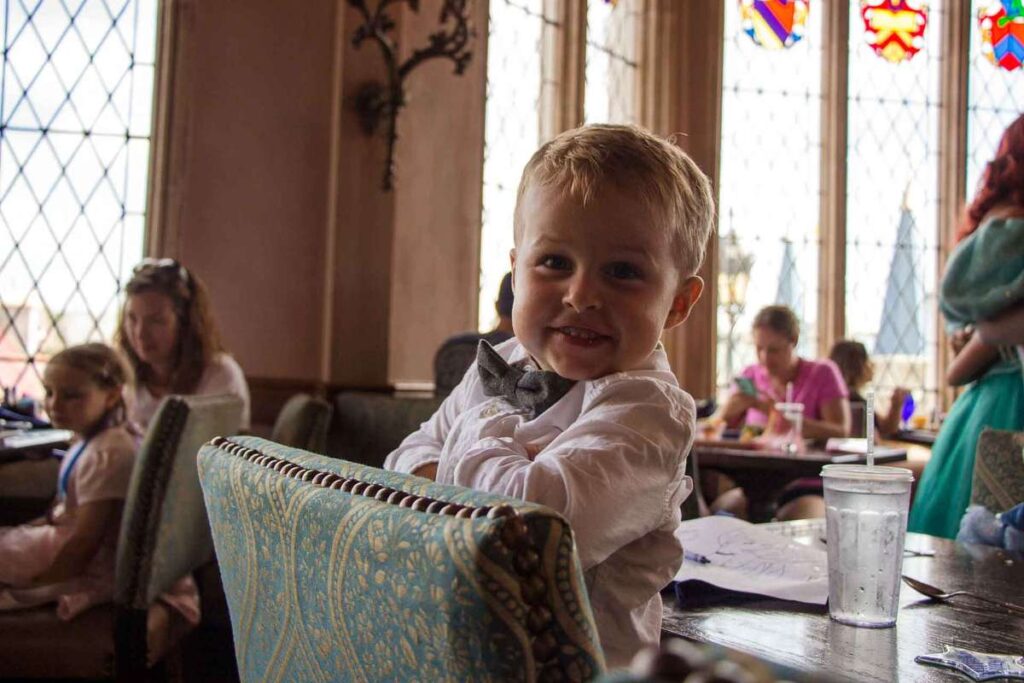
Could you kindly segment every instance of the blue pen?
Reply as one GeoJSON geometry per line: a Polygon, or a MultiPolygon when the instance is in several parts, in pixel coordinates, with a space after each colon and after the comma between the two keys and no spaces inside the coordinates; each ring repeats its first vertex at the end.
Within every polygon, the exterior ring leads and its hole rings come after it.
{"type": "Polygon", "coordinates": [[[707,557],[701,554],[686,550],[684,550],[684,560],[698,563],[703,564],[707,564],[711,562],[707,557]]]}

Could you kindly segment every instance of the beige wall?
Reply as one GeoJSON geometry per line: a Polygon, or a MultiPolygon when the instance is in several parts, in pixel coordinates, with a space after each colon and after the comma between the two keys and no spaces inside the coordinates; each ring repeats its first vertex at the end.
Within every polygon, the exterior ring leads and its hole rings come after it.
{"type": "MultiPolygon", "coordinates": [[[[389,194],[379,188],[384,166],[384,138],[365,138],[348,103],[360,84],[384,73],[376,44],[353,48],[349,37],[358,17],[344,0],[304,0],[301,12],[281,0],[165,0],[161,53],[162,110],[158,111],[150,218],[151,254],[177,256],[209,284],[224,338],[254,384],[283,387],[338,385],[381,387],[404,381],[430,381],[432,350],[450,333],[472,327],[475,321],[483,120],[484,54],[480,40],[466,75],[455,77],[450,62],[433,61],[414,71],[408,83],[410,105],[400,114],[397,189],[389,194]]],[[[420,46],[435,27],[440,0],[428,0],[417,14],[402,8],[397,17],[403,50],[420,46]]],[[[486,2],[475,20],[480,36],[486,33],[486,2]]]]}

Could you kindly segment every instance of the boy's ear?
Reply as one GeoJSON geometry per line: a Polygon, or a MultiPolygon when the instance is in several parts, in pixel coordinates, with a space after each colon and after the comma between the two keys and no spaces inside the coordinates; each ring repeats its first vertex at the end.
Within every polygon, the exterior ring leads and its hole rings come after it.
{"type": "Polygon", "coordinates": [[[679,325],[686,320],[695,303],[699,300],[704,287],[702,278],[692,275],[681,284],[674,298],[663,329],[667,330],[679,325]]]}
{"type": "Polygon", "coordinates": [[[516,250],[513,246],[509,253],[510,259],[510,263],[511,281],[513,292],[514,293],[515,289],[516,267],[515,269],[516,261],[516,250]]]}

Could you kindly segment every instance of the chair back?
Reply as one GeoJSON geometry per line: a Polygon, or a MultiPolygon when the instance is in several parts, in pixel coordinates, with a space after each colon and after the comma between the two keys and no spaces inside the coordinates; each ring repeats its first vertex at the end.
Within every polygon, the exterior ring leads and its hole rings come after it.
{"type": "Polygon", "coordinates": [[[120,681],[148,680],[147,666],[174,647],[184,633],[167,619],[149,619],[150,609],[157,597],[196,567],[212,559],[212,543],[196,469],[196,454],[201,444],[216,435],[235,433],[241,420],[242,402],[236,397],[169,397],[163,401],[149,428],[136,459],[123,510],[117,553],[113,604],[96,605],[68,622],[58,618],[52,604],[0,614],[0,678],[99,679],[114,677],[120,681]]]}
{"type": "Polygon", "coordinates": [[[851,423],[851,429],[850,434],[851,438],[865,438],[866,434],[866,427],[865,423],[866,411],[866,403],[858,401],[850,401],[851,423]]]}
{"type": "Polygon", "coordinates": [[[983,505],[994,513],[1002,512],[1024,501],[1024,432],[985,429],[979,437],[974,466],[971,500],[972,504],[983,505]]]}
{"type": "Polygon", "coordinates": [[[282,408],[275,422],[271,435],[271,441],[317,453],[325,452],[332,407],[327,401],[301,392],[291,397],[282,408]]]}
{"type": "Polygon", "coordinates": [[[199,471],[229,606],[241,680],[395,681],[544,680],[590,681],[603,670],[603,659],[571,531],[563,518],[543,506],[298,451],[253,436],[216,440],[200,450],[199,471]]]}
{"type": "Polygon", "coordinates": [[[351,391],[339,393],[334,400],[335,411],[330,432],[327,453],[334,457],[374,467],[382,467],[386,456],[398,446],[404,438],[413,432],[436,411],[443,399],[421,394],[390,394],[351,391]]]}
{"type": "Polygon", "coordinates": [[[216,435],[237,433],[242,415],[242,402],[237,396],[169,396],[162,402],[143,441],[133,472],[126,499],[118,544],[114,602],[119,606],[134,610],[146,610],[153,601],[182,577],[213,558],[213,546],[196,467],[196,455],[201,445],[216,435]]]}

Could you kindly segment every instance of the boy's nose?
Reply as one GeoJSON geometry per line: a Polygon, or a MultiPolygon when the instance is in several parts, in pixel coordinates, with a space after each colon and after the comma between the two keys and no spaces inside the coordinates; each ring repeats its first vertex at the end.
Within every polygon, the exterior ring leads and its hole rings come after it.
{"type": "Polygon", "coordinates": [[[563,303],[578,312],[589,309],[597,309],[600,304],[599,294],[596,285],[589,276],[583,273],[578,273],[571,280],[563,298],[563,303]]]}

